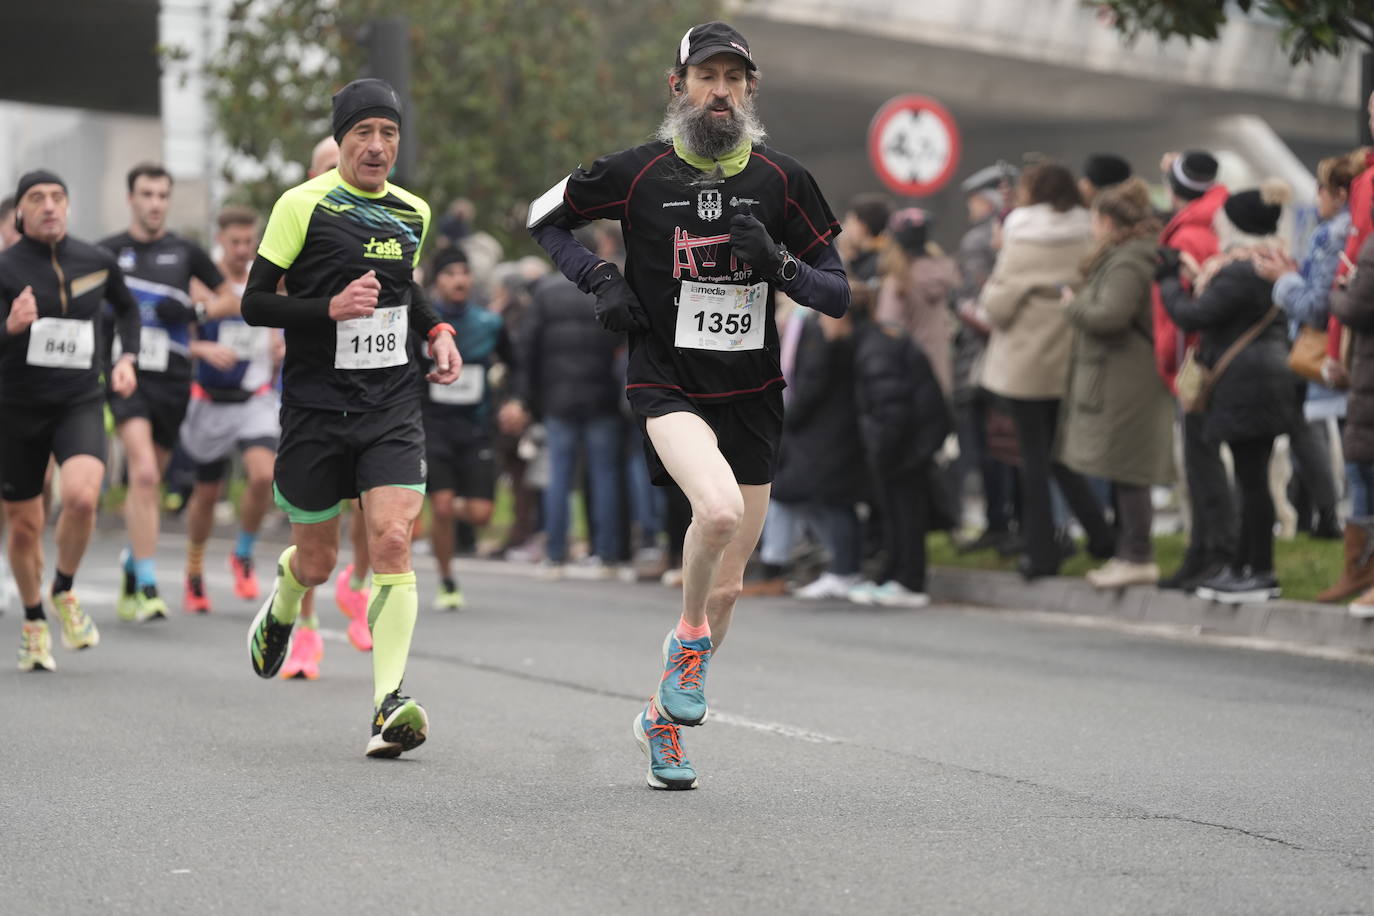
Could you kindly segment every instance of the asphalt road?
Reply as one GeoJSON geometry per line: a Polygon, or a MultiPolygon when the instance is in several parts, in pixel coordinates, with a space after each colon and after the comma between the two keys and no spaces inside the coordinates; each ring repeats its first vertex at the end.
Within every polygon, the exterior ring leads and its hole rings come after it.
{"type": "MultiPolygon", "coordinates": [[[[581,581],[546,582],[485,567],[463,577],[471,607],[458,615],[422,611],[406,687],[431,713],[429,743],[398,761],[366,760],[371,662],[342,639],[343,617],[325,600],[326,658],[319,682],[256,679],[245,652],[245,631],[256,608],[232,598],[222,542],[210,558],[214,613],[137,626],[113,618],[117,540],[106,534],[94,546],[77,588],[102,630],[102,645],[79,655],[59,648],[54,676],[0,669],[0,722],[8,739],[0,764],[0,913],[1231,913],[1374,914],[1374,666],[1197,644],[961,608],[891,611],[775,599],[747,601],[711,671],[712,723],[684,734],[702,788],[673,794],[648,789],[630,721],[656,681],[658,644],[674,618],[678,594],[657,586],[581,581]]],[[[164,591],[179,594],[180,547],[167,538],[161,557],[164,591]]],[[[433,576],[421,559],[421,603],[433,597],[433,576]]]]}

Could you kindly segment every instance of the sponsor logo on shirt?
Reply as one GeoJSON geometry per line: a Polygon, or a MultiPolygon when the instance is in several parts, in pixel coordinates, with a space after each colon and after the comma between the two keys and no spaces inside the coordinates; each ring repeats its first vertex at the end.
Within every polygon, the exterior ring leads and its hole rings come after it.
{"type": "Polygon", "coordinates": [[[132,248],[125,248],[120,250],[117,261],[121,270],[126,271],[130,271],[134,269],[136,265],[136,255],[132,248]]]}
{"type": "Polygon", "coordinates": [[[321,199],[319,202],[320,205],[336,213],[342,213],[352,209],[356,206],[355,205],[346,203],[334,203],[326,199],[321,199]]]}
{"type": "Polygon", "coordinates": [[[662,208],[683,207],[690,206],[690,201],[684,200],[674,201],[665,202],[662,206],[662,208]]]}
{"type": "Polygon", "coordinates": [[[729,203],[732,208],[736,208],[742,204],[746,205],[757,206],[759,202],[755,199],[732,196],[729,203]]]}
{"type": "Polygon", "coordinates": [[[157,265],[169,265],[179,263],[181,257],[176,253],[163,253],[157,255],[155,261],[157,265]]]}
{"type": "Polygon", "coordinates": [[[363,256],[367,258],[373,258],[391,260],[402,260],[404,256],[404,250],[400,242],[394,238],[378,241],[374,236],[363,247],[363,256]]]}
{"type": "Polygon", "coordinates": [[[700,219],[710,221],[717,219],[723,214],[722,196],[720,190],[700,190],[697,201],[697,214],[700,219]]]}

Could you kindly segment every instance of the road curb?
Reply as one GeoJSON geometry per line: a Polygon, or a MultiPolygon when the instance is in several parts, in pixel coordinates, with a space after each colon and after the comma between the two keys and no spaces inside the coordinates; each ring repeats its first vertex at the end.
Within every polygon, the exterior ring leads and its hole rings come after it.
{"type": "Polygon", "coordinates": [[[1007,609],[1021,609],[1114,619],[1130,623],[1195,627],[1201,633],[1260,638],[1298,644],[1374,653],[1374,621],[1350,617],[1344,606],[1281,600],[1260,604],[1226,605],[1183,593],[1140,586],[1102,592],[1080,578],[1050,577],[1028,582],[1015,573],[945,568],[931,568],[927,587],[933,600],[944,603],[960,603],[1007,609]]]}

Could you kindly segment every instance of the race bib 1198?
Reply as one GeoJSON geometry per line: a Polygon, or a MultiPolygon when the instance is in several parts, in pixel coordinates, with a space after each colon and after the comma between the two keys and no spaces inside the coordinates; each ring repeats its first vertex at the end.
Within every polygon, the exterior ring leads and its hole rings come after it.
{"type": "Polygon", "coordinates": [[[764,348],[767,305],[767,283],[758,283],[751,286],[683,281],[679,294],[674,345],[679,348],[720,351],[758,350],[764,348]]]}
{"type": "Polygon", "coordinates": [[[377,308],[370,317],[351,319],[337,323],[334,368],[339,369],[379,369],[402,365],[407,363],[408,307],[377,308]]]}

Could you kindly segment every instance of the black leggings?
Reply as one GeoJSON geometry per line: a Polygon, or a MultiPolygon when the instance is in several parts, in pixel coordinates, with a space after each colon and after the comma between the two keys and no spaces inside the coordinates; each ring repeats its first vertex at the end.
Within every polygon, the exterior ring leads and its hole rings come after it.
{"type": "Polygon", "coordinates": [[[925,541],[929,524],[929,501],[926,470],[922,469],[891,475],[872,474],[877,503],[883,507],[881,521],[886,562],[876,580],[880,583],[894,580],[913,592],[924,592],[926,588],[926,552],[925,541]]]}
{"type": "Polygon", "coordinates": [[[1269,488],[1268,472],[1273,446],[1273,438],[1227,442],[1233,456],[1236,481],[1241,503],[1238,547],[1235,565],[1237,569],[1247,566],[1256,573],[1269,573],[1273,571],[1273,531],[1275,520],[1275,511],[1269,488]]]}

